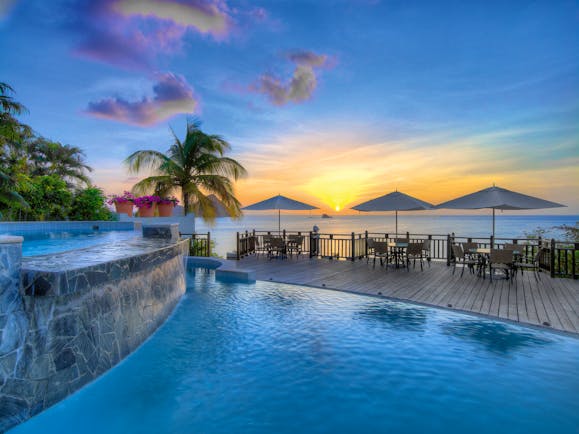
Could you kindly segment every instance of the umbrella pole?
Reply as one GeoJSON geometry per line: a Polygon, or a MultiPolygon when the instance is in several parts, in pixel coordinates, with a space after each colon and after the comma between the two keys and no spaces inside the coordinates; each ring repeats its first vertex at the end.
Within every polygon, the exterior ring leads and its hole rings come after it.
{"type": "Polygon", "coordinates": [[[281,209],[278,209],[278,234],[281,234],[281,209]]]}
{"type": "Polygon", "coordinates": [[[495,236],[495,209],[493,206],[492,210],[493,208],[493,212],[492,227],[492,231],[493,239],[495,236]]]}
{"type": "Polygon", "coordinates": [[[398,235],[398,210],[395,210],[395,226],[396,236],[395,235],[396,239],[398,235]]]}

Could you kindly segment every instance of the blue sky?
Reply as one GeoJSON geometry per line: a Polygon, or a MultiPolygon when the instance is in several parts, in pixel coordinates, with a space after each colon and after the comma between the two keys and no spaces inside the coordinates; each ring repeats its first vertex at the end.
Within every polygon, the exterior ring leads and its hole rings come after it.
{"type": "Polygon", "coordinates": [[[289,1],[261,2],[161,0],[10,1],[0,1],[1,79],[15,88],[17,97],[31,112],[22,118],[45,137],[82,147],[95,170],[93,180],[110,194],[129,187],[137,180],[126,172],[121,160],[137,149],[167,149],[171,140],[169,125],[183,135],[186,116],[193,114],[202,120],[205,131],[222,135],[232,143],[234,154],[249,170],[249,177],[236,186],[243,204],[280,192],[329,208],[346,207],[397,188],[435,203],[496,184],[567,204],[566,212],[579,213],[579,16],[578,2],[539,1],[485,2],[289,1]]]}

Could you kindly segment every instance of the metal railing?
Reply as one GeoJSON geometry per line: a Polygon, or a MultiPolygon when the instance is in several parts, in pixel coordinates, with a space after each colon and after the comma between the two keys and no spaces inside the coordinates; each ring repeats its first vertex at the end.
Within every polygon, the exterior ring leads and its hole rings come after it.
{"type": "Polygon", "coordinates": [[[189,252],[189,256],[197,256],[208,257],[212,256],[211,239],[210,231],[207,233],[181,233],[180,235],[185,238],[191,238],[189,252]]]}
{"type": "Polygon", "coordinates": [[[444,261],[449,265],[453,259],[451,245],[465,243],[476,243],[478,248],[495,248],[500,249],[509,244],[515,244],[522,247],[520,261],[529,263],[534,262],[538,252],[542,247],[539,263],[540,268],[550,273],[551,277],[568,277],[576,279],[579,274],[579,243],[573,243],[537,238],[507,238],[458,236],[454,234],[402,234],[374,233],[370,232],[342,234],[318,233],[303,231],[254,231],[237,232],[237,259],[253,254],[266,253],[266,246],[265,237],[280,237],[287,241],[290,235],[303,235],[301,250],[311,258],[315,257],[339,260],[355,260],[367,257],[368,253],[368,239],[390,242],[403,238],[413,242],[423,242],[430,239],[430,256],[432,260],[444,261]]]}

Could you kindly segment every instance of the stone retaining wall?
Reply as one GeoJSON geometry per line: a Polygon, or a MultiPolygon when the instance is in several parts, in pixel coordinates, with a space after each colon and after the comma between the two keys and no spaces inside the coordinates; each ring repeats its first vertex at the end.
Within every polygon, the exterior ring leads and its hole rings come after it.
{"type": "Polygon", "coordinates": [[[135,349],[163,323],[184,293],[186,288],[184,258],[188,248],[188,239],[157,250],[73,271],[75,285],[60,286],[69,272],[22,272],[23,288],[13,281],[16,271],[4,272],[4,266],[15,258],[0,248],[0,260],[3,266],[0,277],[0,431],[4,431],[59,401],[108,370],[135,349]],[[39,278],[52,285],[39,284],[39,278]]]}

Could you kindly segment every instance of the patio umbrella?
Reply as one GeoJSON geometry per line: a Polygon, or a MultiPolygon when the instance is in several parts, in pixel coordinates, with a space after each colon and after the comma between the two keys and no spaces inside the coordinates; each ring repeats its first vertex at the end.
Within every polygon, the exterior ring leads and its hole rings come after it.
{"type": "Polygon", "coordinates": [[[442,208],[451,209],[475,209],[492,208],[493,212],[492,229],[492,235],[495,236],[495,209],[506,210],[515,210],[538,209],[561,207],[566,207],[564,205],[534,197],[515,192],[502,188],[494,186],[492,187],[445,202],[436,206],[436,209],[442,208]]]}
{"type": "Polygon", "coordinates": [[[432,209],[433,205],[429,203],[400,192],[396,191],[360,204],[352,208],[352,209],[365,212],[376,211],[395,211],[395,222],[396,234],[398,234],[398,211],[411,211],[432,209]]]}
{"type": "Polygon", "coordinates": [[[312,206],[305,203],[294,200],[281,195],[278,195],[243,208],[243,210],[252,210],[256,211],[267,210],[278,210],[278,231],[281,232],[281,210],[309,210],[318,209],[318,207],[312,206]]]}

